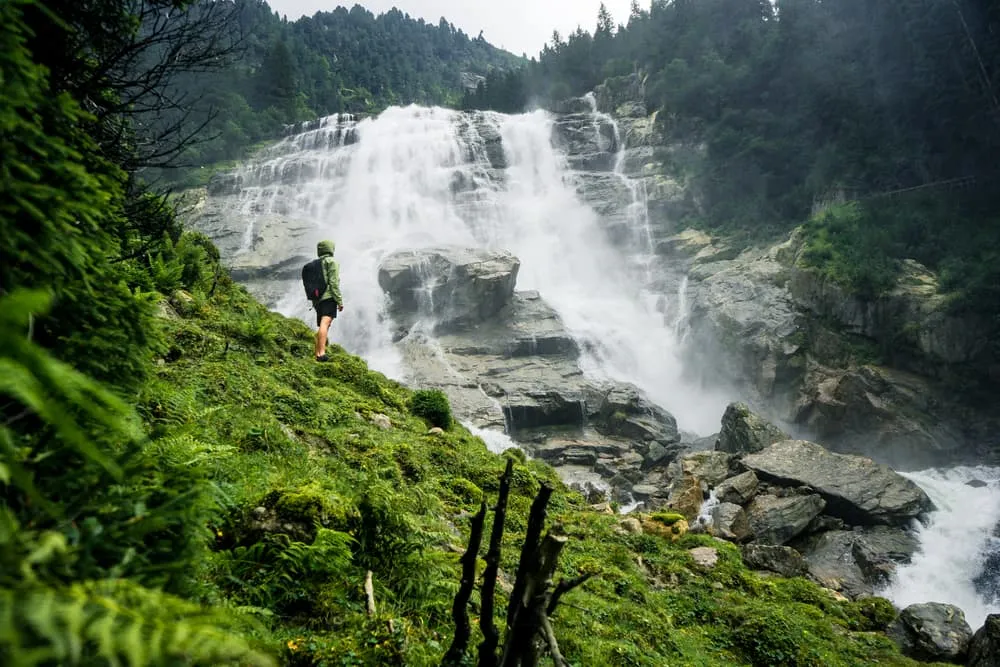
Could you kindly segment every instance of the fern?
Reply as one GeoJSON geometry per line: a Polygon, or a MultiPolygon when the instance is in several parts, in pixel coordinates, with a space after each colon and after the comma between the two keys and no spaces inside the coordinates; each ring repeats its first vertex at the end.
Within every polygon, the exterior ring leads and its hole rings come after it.
{"type": "Polygon", "coordinates": [[[216,665],[229,664],[270,666],[275,664],[272,658],[240,638],[241,624],[234,615],[214,613],[170,595],[143,588],[125,579],[93,582],[78,582],[66,587],[55,588],[35,583],[12,588],[0,588],[0,654],[11,667],[56,663],[73,665],[99,657],[108,664],[136,666],[168,663],[216,665]]]}

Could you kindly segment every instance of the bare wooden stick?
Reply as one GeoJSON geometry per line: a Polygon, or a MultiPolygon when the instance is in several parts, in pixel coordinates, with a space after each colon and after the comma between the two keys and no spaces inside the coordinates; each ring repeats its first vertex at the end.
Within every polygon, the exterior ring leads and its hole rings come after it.
{"type": "Polygon", "coordinates": [[[515,617],[522,607],[526,580],[529,574],[537,570],[539,553],[538,548],[539,542],[546,516],[546,507],[553,490],[549,485],[543,484],[531,506],[525,539],[523,544],[518,568],[513,589],[511,593],[507,613],[507,624],[508,632],[513,626],[515,617]]]}
{"type": "Polygon", "coordinates": [[[364,590],[366,595],[367,611],[367,615],[371,617],[376,615],[376,608],[374,596],[373,579],[373,574],[371,570],[367,570],[364,585],[364,590]]]}
{"type": "Polygon", "coordinates": [[[482,501],[480,511],[472,518],[469,542],[468,547],[461,559],[462,567],[462,577],[460,586],[453,603],[452,615],[455,625],[455,635],[452,643],[442,661],[442,665],[456,665],[460,663],[465,653],[471,634],[471,628],[467,608],[475,583],[476,562],[482,536],[487,508],[486,503],[482,501]]]}
{"type": "Polygon", "coordinates": [[[488,550],[486,556],[486,564],[481,591],[481,615],[480,626],[484,639],[479,645],[478,667],[496,667],[496,650],[499,644],[500,633],[496,626],[494,618],[495,591],[501,553],[501,546],[513,468],[513,459],[509,458],[501,481],[488,550]]]}

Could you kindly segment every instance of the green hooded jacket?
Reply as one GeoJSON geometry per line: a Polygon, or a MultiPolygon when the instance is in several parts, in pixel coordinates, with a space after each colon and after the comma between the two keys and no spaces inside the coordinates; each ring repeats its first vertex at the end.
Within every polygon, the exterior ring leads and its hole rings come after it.
{"type": "Polygon", "coordinates": [[[333,258],[335,247],[335,243],[330,240],[319,241],[317,248],[317,254],[322,260],[322,264],[325,280],[327,284],[327,289],[320,297],[319,301],[331,299],[342,305],[343,301],[340,289],[339,274],[339,266],[333,258]]]}

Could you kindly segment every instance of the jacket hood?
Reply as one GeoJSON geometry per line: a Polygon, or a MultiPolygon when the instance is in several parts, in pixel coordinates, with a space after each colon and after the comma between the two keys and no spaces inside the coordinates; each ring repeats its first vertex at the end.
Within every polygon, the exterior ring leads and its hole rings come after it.
{"type": "Polygon", "coordinates": [[[317,253],[320,257],[328,255],[333,257],[335,249],[335,243],[331,240],[323,240],[318,243],[317,248],[317,253]]]}

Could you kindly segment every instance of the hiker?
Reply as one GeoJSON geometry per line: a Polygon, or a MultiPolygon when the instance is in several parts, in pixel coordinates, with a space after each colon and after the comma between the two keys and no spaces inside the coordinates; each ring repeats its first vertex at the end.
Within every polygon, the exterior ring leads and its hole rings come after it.
{"type": "Polygon", "coordinates": [[[307,297],[311,301],[316,313],[318,330],[316,334],[314,354],[317,362],[329,361],[326,351],[328,330],[339,311],[343,311],[343,303],[339,281],[339,266],[333,258],[336,243],[330,240],[322,240],[317,245],[318,258],[307,263],[302,270],[302,278],[307,297]]]}

